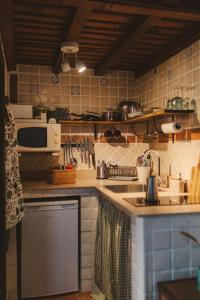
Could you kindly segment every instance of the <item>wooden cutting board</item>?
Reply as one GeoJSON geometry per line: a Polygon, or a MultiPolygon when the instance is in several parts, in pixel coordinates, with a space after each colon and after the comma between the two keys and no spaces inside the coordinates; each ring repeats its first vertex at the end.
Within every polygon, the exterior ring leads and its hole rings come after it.
{"type": "Polygon", "coordinates": [[[200,198],[200,168],[198,165],[197,169],[198,167],[198,172],[196,186],[196,191],[195,196],[196,198],[200,198]]]}
{"type": "MultiPolygon", "coordinates": [[[[198,165],[194,167],[192,167],[191,178],[190,177],[189,193],[190,195],[196,198],[199,198],[200,196],[200,160],[198,164],[198,165]]],[[[195,202],[196,202],[195,198],[194,201],[195,202]]]]}
{"type": "Polygon", "coordinates": [[[190,179],[189,184],[189,194],[192,195],[193,187],[193,181],[195,171],[196,172],[195,168],[196,170],[196,167],[192,167],[190,179]]]}

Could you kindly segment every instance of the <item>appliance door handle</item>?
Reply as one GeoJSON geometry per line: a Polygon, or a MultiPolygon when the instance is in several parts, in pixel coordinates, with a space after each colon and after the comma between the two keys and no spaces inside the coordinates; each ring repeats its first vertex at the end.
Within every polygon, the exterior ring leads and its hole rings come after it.
{"type": "Polygon", "coordinates": [[[38,211],[43,211],[56,210],[60,210],[64,207],[60,206],[55,206],[57,205],[53,206],[41,206],[35,209],[38,211]]]}
{"type": "Polygon", "coordinates": [[[26,202],[25,200],[24,204],[25,208],[29,208],[49,206],[67,206],[71,205],[78,204],[78,200],[69,200],[61,201],[55,200],[53,201],[46,202],[40,201],[26,202]]]}
{"type": "Polygon", "coordinates": [[[36,211],[34,212],[41,211],[51,211],[67,209],[71,209],[78,208],[78,205],[76,204],[68,204],[70,205],[65,205],[61,206],[57,205],[56,207],[56,205],[52,205],[52,206],[50,205],[48,206],[28,207],[24,210],[26,211],[33,211],[31,212],[36,211]]]}

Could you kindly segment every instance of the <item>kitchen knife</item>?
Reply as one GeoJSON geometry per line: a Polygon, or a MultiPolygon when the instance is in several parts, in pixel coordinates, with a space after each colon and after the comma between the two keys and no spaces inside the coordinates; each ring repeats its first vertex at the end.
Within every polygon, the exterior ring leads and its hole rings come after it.
{"type": "Polygon", "coordinates": [[[65,168],[66,166],[66,157],[65,144],[63,147],[63,154],[64,158],[63,156],[64,163],[65,168]]]}
{"type": "Polygon", "coordinates": [[[92,159],[92,164],[94,169],[96,169],[96,165],[95,154],[93,141],[92,137],[89,138],[90,142],[90,151],[92,159]]]}
{"type": "Polygon", "coordinates": [[[84,161],[87,165],[87,143],[85,138],[83,138],[83,142],[84,156],[84,161]]]}
{"type": "Polygon", "coordinates": [[[88,159],[88,164],[89,170],[91,168],[91,164],[90,155],[91,154],[90,151],[90,142],[88,137],[86,139],[87,155],[88,159]]]}
{"type": "Polygon", "coordinates": [[[79,143],[80,147],[80,151],[81,163],[83,163],[83,150],[84,152],[83,147],[83,143],[81,137],[79,143]]]}

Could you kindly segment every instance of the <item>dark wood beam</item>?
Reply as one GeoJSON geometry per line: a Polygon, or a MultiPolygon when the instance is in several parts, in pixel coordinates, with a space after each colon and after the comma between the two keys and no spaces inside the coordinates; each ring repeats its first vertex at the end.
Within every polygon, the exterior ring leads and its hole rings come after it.
{"type": "Polygon", "coordinates": [[[138,69],[134,70],[135,72],[136,77],[139,77],[145,73],[151,70],[157,66],[161,63],[169,58],[182,50],[186,47],[192,44],[192,43],[200,38],[200,24],[198,24],[194,26],[194,25],[189,28],[178,38],[178,37],[174,38],[172,42],[167,47],[163,47],[163,49],[161,50],[155,55],[151,57],[141,65],[139,65],[138,69]]]}
{"type": "Polygon", "coordinates": [[[11,71],[16,69],[15,53],[14,42],[13,20],[13,0],[8,0],[4,1],[0,1],[0,31],[5,52],[6,63],[8,71],[11,71]]]}
{"type": "Polygon", "coordinates": [[[151,7],[149,3],[143,4],[140,3],[140,1],[135,1],[128,5],[123,3],[118,4],[114,3],[109,3],[106,1],[101,1],[106,4],[104,4],[104,11],[110,11],[115,13],[124,14],[128,14],[148,16],[153,16],[157,17],[181,20],[186,21],[186,20],[191,21],[200,21],[200,9],[192,11],[184,9],[172,8],[171,9],[167,8],[161,8],[158,4],[157,7],[151,7]]]}
{"type": "MultiPolygon", "coordinates": [[[[85,2],[84,0],[82,1],[78,1],[80,2],[78,7],[76,13],[69,30],[64,38],[62,42],[65,41],[77,41],[77,38],[78,40],[82,28],[88,19],[92,12],[95,7],[96,9],[96,5],[91,2],[85,2]]],[[[55,63],[53,67],[53,71],[54,73],[58,73],[60,69],[60,65],[62,60],[62,54],[60,51],[60,46],[59,44],[58,53],[59,53],[55,63]]]]}
{"type": "MultiPolygon", "coordinates": [[[[110,2],[105,0],[99,1],[90,0],[85,0],[84,3],[86,7],[92,5],[96,6],[96,9],[101,8],[103,4],[103,10],[110,11],[121,14],[130,14],[148,16],[155,16],[165,18],[181,20],[186,21],[186,20],[191,21],[200,21],[200,10],[199,5],[197,5],[198,9],[190,9],[182,7],[177,7],[165,8],[158,4],[152,6],[151,1],[147,1],[146,3],[141,3],[141,1],[131,1],[126,4],[124,0],[118,1],[113,0],[112,3],[107,3],[110,2]]],[[[20,0],[20,2],[25,2],[26,4],[33,3],[37,3],[42,5],[55,6],[71,7],[76,7],[81,6],[82,0],[55,0],[51,2],[48,0],[20,0]]]]}
{"type": "Polygon", "coordinates": [[[70,12],[69,10],[66,10],[61,7],[48,5],[37,5],[37,3],[33,3],[26,1],[25,3],[19,2],[16,3],[15,8],[15,12],[21,14],[39,15],[40,16],[60,17],[65,18],[69,16],[70,12]]]}
{"type": "Polygon", "coordinates": [[[160,22],[160,19],[156,17],[148,17],[142,24],[138,26],[138,28],[133,30],[129,35],[123,38],[123,40],[120,39],[112,48],[107,56],[99,65],[96,69],[95,72],[96,75],[101,75],[107,70],[112,68],[112,67],[127,50],[128,48],[129,50],[130,45],[134,45],[137,41],[141,39],[142,35],[148,31],[150,27],[160,22]]]}

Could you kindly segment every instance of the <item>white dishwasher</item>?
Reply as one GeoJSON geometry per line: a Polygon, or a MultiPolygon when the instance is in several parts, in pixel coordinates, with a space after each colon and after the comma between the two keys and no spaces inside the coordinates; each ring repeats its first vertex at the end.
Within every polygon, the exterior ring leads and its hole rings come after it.
{"type": "Polygon", "coordinates": [[[54,198],[49,201],[42,202],[42,198],[30,203],[25,203],[25,217],[21,225],[21,298],[26,298],[62,294],[79,290],[79,237],[78,239],[79,225],[78,200],[66,200],[58,201],[54,198]]]}

